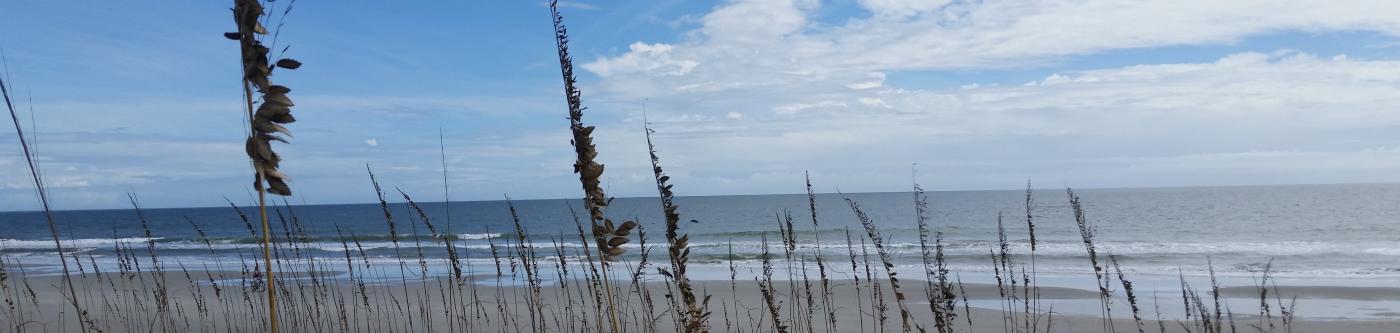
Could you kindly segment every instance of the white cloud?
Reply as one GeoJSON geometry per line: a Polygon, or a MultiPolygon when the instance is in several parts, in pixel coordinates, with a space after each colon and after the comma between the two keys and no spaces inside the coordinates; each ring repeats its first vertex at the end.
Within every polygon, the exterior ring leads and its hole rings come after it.
{"type": "MultiPolygon", "coordinates": [[[[1070,57],[1129,49],[1235,43],[1257,35],[1279,32],[1372,31],[1400,37],[1400,2],[1271,1],[1267,0],[1122,3],[1110,0],[969,2],[873,0],[859,1],[872,15],[854,15],[842,22],[814,22],[818,4],[810,1],[738,0],[716,8],[679,42],[640,48],[592,62],[585,67],[602,78],[592,90],[614,105],[630,105],[644,97],[663,107],[653,113],[706,114],[747,113],[746,122],[659,122],[656,126],[668,149],[686,152],[677,171],[707,176],[699,184],[744,184],[759,192],[774,192],[800,181],[795,170],[810,169],[833,184],[864,186],[867,191],[906,188],[904,171],[910,162],[924,162],[930,173],[950,175],[947,183],[981,189],[1004,181],[1013,187],[1028,177],[1071,185],[1116,186],[1250,183],[1248,175],[1272,175],[1266,182],[1361,181],[1400,180],[1365,166],[1371,158],[1388,163],[1399,161],[1393,153],[1361,152],[1369,147],[1394,145],[1393,128],[1400,127],[1400,62],[1339,56],[1321,57],[1289,50],[1220,55],[1216,61],[1170,63],[1058,72],[1021,86],[996,82],[956,82],[960,87],[945,89],[914,89],[887,82],[886,74],[939,75],[928,71],[1045,68],[1070,57]],[[1289,164],[1278,171],[1266,170],[1272,162],[1289,164]],[[1337,162],[1311,163],[1307,158],[1332,158],[1337,162]],[[680,61],[697,64],[677,72],[680,61]]],[[[714,186],[708,193],[734,193],[749,189],[714,186]]]]}
{"type": "Polygon", "coordinates": [[[365,144],[372,147],[378,147],[379,143],[377,139],[368,139],[364,141],[365,144]]]}
{"type": "MultiPolygon", "coordinates": [[[[902,189],[908,178],[900,173],[912,162],[924,164],[929,174],[948,175],[939,185],[960,188],[1014,187],[1029,176],[1047,184],[1086,186],[1148,186],[1389,181],[1400,180],[1383,168],[1400,168],[1400,153],[1373,148],[1397,146],[1392,130],[1400,127],[1400,101],[1400,62],[1287,52],[1231,54],[1209,62],[1144,65],[1054,73],[1027,85],[986,85],[929,90],[888,87],[854,90],[835,84],[827,89],[776,87],[724,94],[689,94],[651,100],[666,107],[653,112],[700,113],[766,109],[740,122],[702,121],[656,123],[664,151],[685,151],[668,159],[680,159],[686,166],[673,169],[697,175],[689,189],[703,193],[770,192],[801,180],[791,170],[807,170],[848,191],[902,189]]],[[[604,157],[621,170],[644,169],[644,164],[604,157]]],[[[617,145],[632,145],[623,135],[607,141],[617,145]]]]}
{"type": "Polygon", "coordinates": [[[778,106],[773,109],[773,113],[781,115],[789,115],[798,113],[810,109],[835,108],[843,108],[848,106],[846,103],[838,101],[829,100],[816,103],[795,103],[778,106]]]}
{"type": "Polygon", "coordinates": [[[860,0],[861,5],[877,15],[882,16],[898,18],[917,15],[928,13],[950,4],[952,0],[860,0]]]}
{"type": "Polygon", "coordinates": [[[635,74],[666,77],[686,75],[700,63],[692,60],[674,60],[671,54],[675,46],[661,43],[654,44],[634,43],[629,46],[629,52],[620,57],[611,59],[603,59],[583,65],[588,70],[603,76],[635,74]]]}
{"type": "Polygon", "coordinates": [[[878,98],[865,97],[861,97],[856,99],[862,106],[877,107],[890,108],[890,106],[883,101],[885,100],[878,98]]]}
{"type": "Polygon", "coordinates": [[[847,85],[848,88],[859,90],[877,88],[882,87],[884,82],[886,78],[886,74],[879,72],[873,72],[868,74],[869,79],[871,80],[862,82],[854,83],[847,85]]]}
{"type": "MultiPolygon", "coordinates": [[[[757,46],[779,41],[804,28],[808,22],[805,14],[817,6],[817,0],[764,0],[762,1],[735,1],[718,8],[701,18],[701,32],[705,38],[719,45],[736,46],[757,46]]],[[[720,51],[744,53],[739,47],[720,51]]]]}
{"type": "Polygon", "coordinates": [[[803,88],[838,82],[856,89],[879,87],[865,75],[883,71],[1033,66],[1069,56],[1117,50],[1165,46],[1230,43],[1254,35],[1285,30],[1316,31],[1365,30],[1400,36],[1400,22],[1391,13],[1400,12],[1400,2],[1376,1],[1342,4],[1332,1],[1275,1],[1265,0],[1152,2],[1125,4],[1111,0],[966,2],[880,0],[860,2],[876,15],[864,18],[857,16],[832,25],[816,24],[809,19],[819,5],[811,1],[745,0],[722,5],[702,18],[700,26],[681,42],[672,44],[635,43],[626,53],[589,62],[585,68],[603,77],[603,89],[625,96],[710,93],[777,87],[803,88]]]}

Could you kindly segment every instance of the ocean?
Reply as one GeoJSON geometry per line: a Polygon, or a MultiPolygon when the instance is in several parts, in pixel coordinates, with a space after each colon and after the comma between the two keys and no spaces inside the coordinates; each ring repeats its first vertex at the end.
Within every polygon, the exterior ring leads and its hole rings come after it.
{"type": "MultiPolygon", "coordinates": [[[[1267,265],[1275,278],[1316,284],[1387,285],[1400,278],[1400,185],[1392,184],[1318,185],[1077,190],[1096,235],[1100,253],[1116,255],[1128,275],[1166,280],[1179,276],[1205,277],[1212,268],[1222,279],[1258,277],[1267,265]]],[[[730,262],[749,275],[763,252],[765,237],[777,260],[782,257],[778,226],[790,213],[805,261],[819,253],[839,271],[849,274],[849,250],[857,252],[865,231],[843,197],[857,202],[878,227],[899,270],[922,273],[922,261],[912,193],[817,194],[817,223],[814,227],[806,194],[681,197],[676,199],[692,249],[692,279],[728,279],[730,262]],[[856,248],[848,248],[847,230],[856,248]]],[[[145,257],[150,244],[165,265],[180,265],[190,270],[237,270],[240,261],[255,261],[259,256],[258,236],[231,206],[199,208],[144,209],[145,226],[134,209],[61,211],[55,213],[64,244],[85,262],[113,268],[118,243],[145,257]]],[[[417,220],[417,213],[398,199],[388,205],[400,236],[397,250],[389,237],[389,227],[378,204],[310,205],[280,206],[271,214],[275,237],[307,242],[282,247],[280,257],[344,261],[347,248],[358,258],[360,249],[375,262],[397,264],[396,254],[416,263],[419,245],[430,262],[441,263],[447,258],[443,243],[431,241],[427,226],[417,220]]],[[[999,215],[1017,261],[1028,261],[1029,250],[1024,191],[940,191],[927,193],[932,227],[942,233],[950,269],[969,280],[992,275],[990,252],[996,246],[999,215]]],[[[466,202],[421,202],[421,207],[439,232],[457,239],[454,244],[475,272],[494,271],[492,243],[504,254],[517,238],[506,201],[474,201],[466,202]]],[[[1036,274],[1049,280],[1093,273],[1064,190],[1035,189],[1031,213],[1036,232],[1036,274]]],[[[0,212],[0,256],[34,275],[58,273],[53,242],[40,212],[0,212]]],[[[554,243],[564,245],[566,256],[576,256],[580,241],[572,210],[582,211],[580,200],[514,200],[522,225],[539,256],[555,256],[554,243]]],[[[615,220],[639,220],[650,246],[663,244],[665,227],[656,198],[617,198],[606,213],[615,220]]],[[[652,263],[665,262],[663,247],[652,249],[652,263]]],[[[635,262],[640,254],[635,237],[626,257],[635,262]]],[[[240,207],[256,227],[256,208],[240,207]]],[[[447,274],[448,265],[432,264],[432,274],[447,274]]]]}

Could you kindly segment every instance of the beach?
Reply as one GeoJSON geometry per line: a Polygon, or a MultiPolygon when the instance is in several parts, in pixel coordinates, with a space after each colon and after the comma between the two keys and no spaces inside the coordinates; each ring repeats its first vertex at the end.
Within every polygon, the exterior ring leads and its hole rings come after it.
{"type": "Polygon", "coordinates": [[[1224,2],[821,0],[619,1],[472,1],[393,6],[372,2],[227,0],[166,2],[0,1],[0,71],[0,95],[10,119],[0,139],[0,267],[0,332],[662,332],[1087,333],[1400,332],[1400,97],[1400,1],[1276,1],[1224,2]]]}
{"type": "MultiPolygon", "coordinates": [[[[346,281],[312,281],[310,276],[285,276],[281,323],[284,331],[397,331],[401,332],[452,331],[522,331],[577,332],[608,330],[609,321],[593,302],[583,281],[543,286],[534,300],[529,286],[496,286],[494,276],[477,276],[475,286],[456,288],[451,278],[409,279],[402,283],[360,285],[346,281]],[[531,321],[530,308],[538,309],[538,319],[531,321]]],[[[74,279],[92,323],[106,332],[184,331],[197,332],[257,332],[264,328],[260,291],[239,287],[240,280],[219,280],[241,274],[236,272],[174,273],[157,274],[89,273],[74,279]],[[156,300],[163,298],[169,303],[163,311],[156,300]]],[[[1105,323],[1096,316],[1079,315],[1075,303],[1097,303],[1097,291],[1051,287],[1038,288],[1041,309],[1029,320],[1018,308],[1009,316],[994,306],[975,306],[999,300],[997,285],[965,284],[966,297],[975,307],[965,310],[960,299],[952,326],[956,332],[991,332],[1024,331],[1027,325],[1035,325],[1037,332],[1104,332],[1105,323]]],[[[820,300],[819,285],[773,281],[779,304],[780,323],[793,331],[842,332],[877,331],[881,315],[860,310],[872,308],[871,281],[829,280],[835,317],[829,320],[820,300]],[[803,291],[810,287],[816,295],[811,315],[803,291]],[[789,290],[796,290],[801,308],[789,303],[789,290]]],[[[695,281],[697,289],[710,297],[708,325],[715,332],[776,332],[756,280],[729,281],[695,281]]],[[[625,280],[615,281],[620,327],[627,332],[675,332],[675,312],[668,311],[667,286],[660,282],[642,282],[639,288],[625,280]],[[641,301],[638,290],[651,294],[651,308],[641,301]]],[[[1263,326],[1266,331],[1315,332],[1393,332],[1400,319],[1394,309],[1380,309],[1390,320],[1352,320],[1309,317],[1307,310],[1285,324],[1275,308],[1270,319],[1261,319],[1257,310],[1234,308],[1233,321],[1221,324],[1231,331],[1249,332],[1263,326]]],[[[32,288],[35,297],[17,300],[23,318],[14,323],[17,332],[78,332],[78,319],[60,294],[61,277],[29,277],[19,284],[32,288]]],[[[1289,287],[1281,289],[1283,299],[1298,298],[1306,310],[1334,301],[1354,300],[1400,302],[1400,288],[1289,287]]],[[[924,293],[924,280],[900,280],[913,325],[934,332],[932,315],[924,293]]],[[[1194,324],[1180,317],[1157,322],[1151,302],[1142,311],[1144,331],[1184,332],[1194,324]]],[[[887,279],[880,280],[887,309],[883,325],[885,331],[900,330],[902,321],[887,279]]],[[[1220,289],[1232,304],[1258,303],[1257,292],[1241,286],[1220,289]]],[[[1112,325],[1117,332],[1138,331],[1126,304],[1114,308],[1112,325]]],[[[1161,309],[1182,307],[1180,297],[1163,296],[1161,309]]]]}

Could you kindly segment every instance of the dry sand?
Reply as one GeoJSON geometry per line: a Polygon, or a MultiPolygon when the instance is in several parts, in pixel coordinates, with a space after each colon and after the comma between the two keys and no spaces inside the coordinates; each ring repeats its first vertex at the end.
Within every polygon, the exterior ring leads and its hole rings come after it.
{"type": "MultiPolygon", "coordinates": [[[[286,280],[289,301],[282,301],[284,332],[338,331],[461,331],[504,332],[532,330],[527,303],[529,288],[495,286],[495,279],[478,280],[475,293],[482,302],[473,304],[470,288],[455,289],[447,279],[409,279],[407,285],[396,283],[365,286],[363,295],[358,284],[342,280],[338,283],[313,282],[305,278],[286,280]]],[[[204,273],[192,273],[193,282],[182,273],[166,274],[163,281],[150,274],[98,277],[90,273],[74,280],[89,318],[105,332],[193,331],[262,332],[261,292],[239,288],[236,272],[221,274],[236,279],[222,282],[217,294],[204,273]],[[159,286],[165,286],[169,307],[164,313],[158,308],[159,286]]],[[[77,320],[60,292],[62,280],[58,277],[11,278],[8,285],[21,295],[16,309],[1,316],[6,331],[39,332],[78,332],[77,320]],[[33,299],[23,290],[25,281],[34,292],[33,299]]],[[[711,296],[709,323],[713,331],[773,331],[761,293],[754,280],[741,280],[732,285],[729,281],[697,281],[698,290],[711,296]]],[[[596,331],[597,311],[593,309],[593,297],[580,282],[542,287],[540,300],[545,331],[596,331]]],[[[1064,288],[1041,288],[1042,308],[1036,319],[1040,332],[1049,324],[1052,332],[1103,332],[1104,323],[1097,316],[1065,315],[1060,300],[1072,300],[1097,306],[1097,292],[1064,288]],[[1053,304],[1059,307],[1052,316],[1043,314],[1053,304]]],[[[832,281],[832,301],[836,309],[835,332],[876,331],[877,316],[872,316],[869,281],[861,281],[861,294],[856,292],[854,280],[832,281]]],[[[624,315],[618,320],[627,332],[647,332],[654,323],[656,331],[670,332],[675,330],[664,283],[644,283],[654,302],[654,320],[645,320],[648,312],[626,280],[616,285],[629,301],[618,305],[624,315]]],[[[965,286],[972,303],[994,305],[971,310],[971,331],[960,299],[954,326],[958,332],[1005,332],[1008,319],[995,306],[998,293],[995,285],[969,284],[965,286]]],[[[1301,312],[1291,326],[1292,332],[1400,332],[1400,320],[1314,320],[1301,312]]],[[[1289,287],[1285,297],[1298,296],[1300,300],[1321,299],[1400,300],[1400,288],[1289,287]]],[[[788,297],[790,285],[775,280],[782,322],[794,332],[812,325],[816,331],[827,332],[825,311],[817,305],[808,324],[806,306],[794,307],[788,297]]],[[[902,280],[913,322],[929,331],[935,330],[921,280],[902,280]]],[[[900,330],[900,316],[891,291],[884,289],[888,308],[884,324],[887,332],[900,330]]],[[[1236,310],[1235,323],[1239,332],[1255,332],[1261,320],[1241,313],[1258,313],[1258,309],[1236,310]]],[[[1138,330],[1126,309],[1113,315],[1115,331],[1134,332],[1138,330]]],[[[1182,322],[1144,322],[1145,331],[1184,332],[1182,322]]],[[[1249,288],[1225,288],[1226,296],[1257,297],[1257,290],[1249,288]]],[[[1161,299],[1162,306],[1182,307],[1179,297],[1161,299]]],[[[1277,332],[1285,329],[1274,308],[1273,326],[1277,332]]],[[[1143,317],[1154,318],[1150,301],[1143,305],[1143,317]]],[[[1023,332],[1025,317],[1018,314],[1013,319],[1023,332]]],[[[819,281],[810,282],[820,304],[819,281]]],[[[804,295],[802,282],[798,282],[799,295],[804,295]]]]}

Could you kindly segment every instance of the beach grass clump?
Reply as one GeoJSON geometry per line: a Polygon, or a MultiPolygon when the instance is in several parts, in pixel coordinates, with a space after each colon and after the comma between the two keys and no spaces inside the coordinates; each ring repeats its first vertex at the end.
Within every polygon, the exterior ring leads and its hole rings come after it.
{"type": "Polygon", "coordinates": [[[685,332],[709,332],[708,318],[711,312],[707,309],[710,298],[707,294],[702,301],[698,299],[694,291],[687,273],[687,265],[690,255],[688,234],[679,234],[680,217],[678,207],[674,202],[673,185],[669,183],[670,177],[664,173],[652,138],[653,130],[648,126],[644,125],[652,168],[666,224],[666,234],[671,270],[662,273],[675,281],[676,287],[679,290],[684,308],[681,323],[685,332]]]}
{"type": "Polygon", "coordinates": [[[915,214],[919,237],[919,243],[923,267],[925,271],[925,281],[926,295],[934,322],[935,330],[940,333],[954,332],[953,323],[957,315],[955,311],[955,296],[948,282],[948,270],[942,242],[942,233],[931,230],[927,195],[922,187],[916,181],[913,185],[915,214]]]}
{"type": "MultiPolygon", "coordinates": [[[[867,237],[873,244],[887,276],[896,301],[896,305],[900,312],[902,332],[910,332],[914,330],[923,330],[912,320],[912,316],[905,303],[907,298],[900,288],[899,281],[894,270],[893,258],[885,247],[884,240],[880,233],[879,229],[855,201],[849,198],[843,198],[854,212],[867,233],[867,237]]],[[[880,319],[883,321],[883,312],[880,319]]]]}
{"type": "Polygon", "coordinates": [[[755,281],[758,286],[767,310],[771,320],[771,327],[775,332],[784,333],[788,332],[788,326],[784,324],[781,318],[782,308],[781,301],[777,299],[777,292],[774,288],[773,283],[773,268],[767,235],[765,232],[761,237],[762,247],[762,253],[760,257],[762,267],[761,274],[761,279],[755,276],[755,281]]]}

